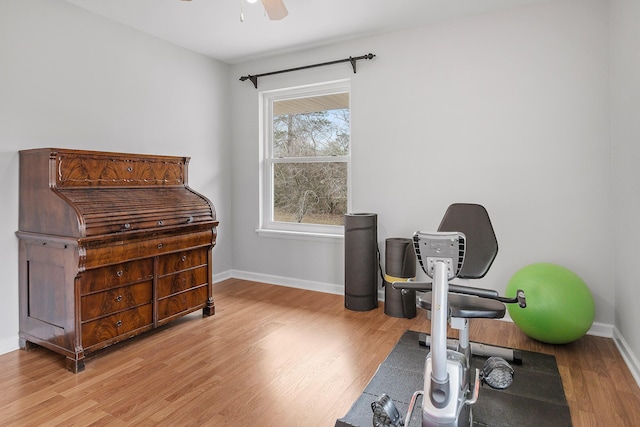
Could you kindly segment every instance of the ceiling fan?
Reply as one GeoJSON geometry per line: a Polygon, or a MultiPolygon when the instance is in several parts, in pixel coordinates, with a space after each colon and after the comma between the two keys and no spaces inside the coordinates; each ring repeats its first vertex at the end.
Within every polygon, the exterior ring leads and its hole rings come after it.
{"type": "MultiPolygon", "coordinates": [[[[284,18],[289,14],[284,4],[283,0],[261,0],[266,13],[270,20],[280,20],[284,18]]],[[[254,3],[258,0],[246,0],[250,3],[254,3]]],[[[190,0],[180,0],[183,1],[192,1],[190,0]]]]}

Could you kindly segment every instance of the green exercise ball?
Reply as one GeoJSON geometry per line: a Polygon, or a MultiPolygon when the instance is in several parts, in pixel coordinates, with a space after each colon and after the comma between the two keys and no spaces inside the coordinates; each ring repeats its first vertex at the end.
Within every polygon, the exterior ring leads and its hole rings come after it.
{"type": "Polygon", "coordinates": [[[579,276],[567,268],[551,263],[537,263],[525,267],[516,272],[508,282],[506,295],[511,297],[515,296],[518,289],[523,289],[526,299],[526,308],[522,308],[515,304],[508,304],[507,308],[510,316],[514,323],[528,336],[542,342],[554,344],[562,344],[574,341],[583,336],[590,328],[593,322],[595,313],[595,305],[593,297],[588,287],[579,276]]]}

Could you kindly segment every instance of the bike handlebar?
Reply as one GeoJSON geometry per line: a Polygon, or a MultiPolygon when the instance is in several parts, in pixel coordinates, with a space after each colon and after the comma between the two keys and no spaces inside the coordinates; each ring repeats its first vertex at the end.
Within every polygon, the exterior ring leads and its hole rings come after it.
{"type": "MultiPolygon", "coordinates": [[[[518,303],[521,308],[526,308],[526,298],[523,290],[517,289],[516,296],[512,298],[500,296],[498,292],[494,290],[451,284],[449,286],[449,292],[460,294],[475,296],[482,298],[496,300],[503,303],[518,303]]],[[[423,291],[421,292],[431,291],[434,285],[430,282],[397,281],[392,283],[393,289],[423,291]]]]}

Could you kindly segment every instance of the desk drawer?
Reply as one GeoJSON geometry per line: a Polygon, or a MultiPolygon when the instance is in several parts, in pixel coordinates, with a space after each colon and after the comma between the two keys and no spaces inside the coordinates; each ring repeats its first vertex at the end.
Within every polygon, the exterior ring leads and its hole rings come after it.
{"type": "Polygon", "coordinates": [[[158,279],[158,298],[162,298],[199,286],[209,283],[209,279],[207,274],[208,270],[206,265],[193,269],[187,270],[174,274],[162,277],[158,279]]]}
{"type": "Polygon", "coordinates": [[[99,267],[115,263],[122,260],[131,260],[167,254],[175,252],[182,251],[186,248],[195,247],[211,247],[216,238],[213,230],[203,231],[180,235],[173,235],[141,240],[131,240],[115,242],[110,245],[93,247],[88,245],[86,251],[86,269],[99,267]]]}
{"type": "Polygon", "coordinates": [[[81,302],[81,319],[83,322],[101,317],[130,308],[146,304],[151,303],[153,299],[152,281],[148,281],[132,285],[120,287],[101,292],[91,294],[82,297],[81,302]]]}
{"type": "Polygon", "coordinates": [[[153,323],[152,304],[147,304],[142,306],[114,314],[110,316],[88,322],[82,325],[82,345],[87,348],[99,343],[128,333],[147,326],[151,327],[153,323]]]}
{"type": "Polygon", "coordinates": [[[146,280],[150,280],[153,276],[153,259],[150,258],[108,266],[87,271],[81,275],[81,294],[83,295],[117,287],[146,280]]]}
{"type": "Polygon", "coordinates": [[[165,255],[161,256],[159,260],[158,275],[162,276],[195,267],[207,265],[208,257],[208,248],[200,248],[198,249],[191,250],[165,255]]]}
{"type": "Polygon", "coordinates": [[[159,321],[181,313],[204,307],[207,301],[208,295],[208,290],[206,285],[165,298],[158,300],[158,317],[159,321]]]}

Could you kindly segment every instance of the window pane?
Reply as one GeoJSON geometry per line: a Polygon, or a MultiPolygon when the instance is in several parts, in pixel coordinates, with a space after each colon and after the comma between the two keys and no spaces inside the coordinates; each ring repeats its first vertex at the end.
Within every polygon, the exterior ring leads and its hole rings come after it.
{"type": "Polygon", "coordinates": [[[347,164],[343,162],[313,162],[311,163],[276,163],[273,167],[274,203],[273,208],[274,216],[273,221],[280,222],[338,225],[343,225],[347,206],[347,164]]]}
{"type": "Polygon", "coordinates": [[[274,102],[272,150],[274,158],[329,156],[343,156],[349,154],[350,112],[348,106],[348,94],[338,94],[317,97],[278,101],[274,102]],[[339,103],[332,97],[341,95],[339,103]],[[346,98],[347,106],[342,105],[346,98]]]}

